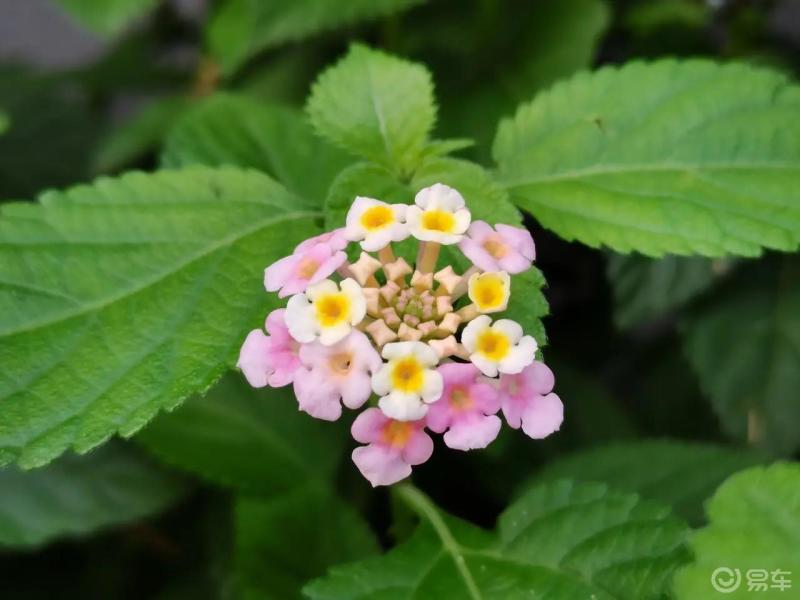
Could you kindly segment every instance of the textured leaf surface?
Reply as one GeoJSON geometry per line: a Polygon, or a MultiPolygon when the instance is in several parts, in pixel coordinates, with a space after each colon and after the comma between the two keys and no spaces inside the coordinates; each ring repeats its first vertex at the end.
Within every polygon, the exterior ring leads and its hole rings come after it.
{"type": "Polygon", "coordinates": [[[0,465],[15,460],[25,467],[44,465],[69,447],[83,453],[117,433],[132,435],[161,409],[176,407],[185,397],[207,389],[233,360],[246,332],[262,323],[270,300],[263,290],[263,268],[300,240],[319,231],[312,222],[316,214],[297,210],[297,200],[264,174],[230,169],[193,168],[179,172],[137,173],[43,195],[38,204],[6,204],[0,210],[0,380],[0,404],[4,409],[0,427],[0,465]]]}
{"type": "Polygon", "coordinates": [[[185,488],[184,484],[128,448],[117,445],[110,445],[84,456],[66,455],[45,468],[27,472],[11,465],[0,471],[0,546],[26,546],[42,544],[59,537],[84,534],[107,526],[136,520],[163,509],[179,498],[185,488]]]}
{"type": "Polygon", "coordinates": [[[420,160],[436,117],[436,111],[431,76],[425,67],[360,45],[353,45],[345,57],[321,74],[313,86],[307,109],[316,130],[334,143],[358,155],[402,173],[410,173],[420,160]]]}
{"type": "Polygon", "coordinates": [[[317,206],[321,205],[335,176],[352,161],[346,154],[332,147],[315,135],[301,112],[288,107],[260,103],[245,97],[221,94],[209,98],[197,105],[176,124],[166,140],[163,161],[164,165],[173,167],[200,164],[212,166],[230,165],[256,168],[275,177],[288,188],[317,206]]]}
{"type": "Polygon", "coordinates": [[[667,60],[651,63],[635,63],[578,75],[521,106],[514,117],[501,123],[493,150],[502,177],[517,204],[567,240],[577,240],[594,247],[605,245],[621,252],[639,251],[656,257],[668,253],[716,256],[726,254],[759,255],[763,248],[794,251],[800,242],[800,191],[795,183],[800,175],[800,122],[795,117],[800,106],[800,88],[778,73],[739,64],[721,65],[702,60],[678,62],[667,60]]]}
{"type": "Polygon", "coordinates": [[[725,597],[743,600],[754,597],[774,599],[796,596],[796,576],[800,569],[800,463],[779,463],[768,467],[753,468],[734,475],[722,485],[706,507],[710,524],[695,534],[690,542],[695,559],[675,575],[675,597],[679,600],[692,600],[712,597],[710,581],[713,573],[719,567],[739,570],[740,584],[737,590],[731,582],[725,597]],[[770,587],[774,581],[770,573],[778,569],[784,572],[783,578],[792,581],[792,587],[783,591],[771,587],[765,591],[748,589],[747,576],[750,569],[763,569],[769,572],[765,580],[770,587]]]}
{"type": "Polygon", "coordinates": [[[234,71],[253,55],[262,50],[306,37],[324,30],[334,29],[360,21],[376,19],[418,5],[424,0],[349,0],[345,2],[331,2],[327,0],[293,0],[289,2],[265,2],[261,0],[225,0],[210,22],[207,33],[207,41],[212,53],[228,72],[234,71]]]}
{"type": "Polygon", "coordinates": [[[614,296],[614,320],[620,328],[627,329],[659,317],[666,313],[679,307],[711,287],[717,278],[731,269],[731,262],[721,259],[714,261],[701,257],[666,256],[656,260],[638,255],[614,255],[609,256],[607,272],[614,296]]]}
{"type": "Polygon", "coordinates": [[[299,410],[291,386],[285,388],[258,390],[251,388],[237,371],[225,377],[204,397],[193,398],[171,414],[162,414],[136,437],[147,449],[164,462],[193,473],[220,485],[234,487],[245,492],[271,494],[305,485],[310,482],[330,478],[339,462],[348,436],[338,425],[313,419],[299,410]]]}
{"type": "Polygon", "coordinates": [[[686,560],[686,553],[683,547],[688,528],[678,519],[669,515],[669,508],[641,501],[636,496],[611,491],[604,485],[560,482],[535,487],[513,504],[499,517],[497,535],[490,535],[440,512],[428,501],[410,500],[431,524],[423,524],[412,538],[383,557],[332,569],[329,575],[305,588],[307,594],[313,599],[424,598],[520,599],[533,597],[610,599],[617,598],[644,599],[662,597],[666,591],[672,572],[686,560]]]}
{"type": "Polygon", "coordinates": [[[333,565],[357,560],[379,552],[377,541],[364,520],[350,505],[337,498],[327,488],[306,485],[291,492],[266,498],[239,497],[236,504],[236,568],[239,582],[248,598],[287,600],[301,597],[301,589],[306,582],[324,574],[327,568],[333,565]]]}
{"type": "Polygon", "coordinates": [[[703,512],[702,504],[728,476],[737,471],[762,462],[764,458],[749,450],[715,445],[664,440],[642,440],[616,443],[580,451],[549,464],[531,481],[533,485],[564,478],[605,483],[616,489],[634,492],[647,499],[655,500],[673,507],[674,511],[693,522],[701,521],[703,512]]]}
{"type": "Polygon", "coordinates": [[[756,415],[757,436],[764,447],[778,454],[788,454],[800,447],[800,433],[796,425],[800,420],[800,288],[800,261],[793,257],[772,262],[761,262],[744,269],[716,294],[687,316],[683,325],[685,352],[725,429],[734,436],[745,437],[749,416],[756,415]]]}
{"type": "Polygon", "coordinates": [[[58,4],[72,17],[83,26],[95,33],[105,36],[112,36],[120,32],[132,21],[145,15],[156,6],[159,0],[58,0],[58,4]]]}

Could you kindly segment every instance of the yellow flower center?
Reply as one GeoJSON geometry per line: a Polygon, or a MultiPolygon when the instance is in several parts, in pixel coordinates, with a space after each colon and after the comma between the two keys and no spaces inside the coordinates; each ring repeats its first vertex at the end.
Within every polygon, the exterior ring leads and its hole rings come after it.
{"type": "Polygon", "coordinates": [[[349,373],[352,363],[352,355],[348,352],[342,352],[330,357],[329,362],[330,369],[337,375],[346,375],[349,373]]]}
{"type": "Polygon", "coordinates": [[[411,356],[399,360],[395,362],[391,372],[392,386],[395,390],[407,393],[419,393],[423,385],[423,380],[424,368],[415,357],[411,356]]]}
{"type": "Polygon", "coordinates": [[[427,210],[422,215],[421,223],[424,229],[447,233],[452,232],[455,226],[455,218],[452,213],[440,210],[427,210]]]}
{"type": "Polygon", "coordinates": [[[479,335],[477,342],[477,351],[492,361],[499,361],[506,357],[510,349],[511,345],[507,336],[502,333],[495,331],[491,329],[487,329],[479,335]]]}
{"type": "Polygon", "coordinates": [[[349,319],[350,313],[350,301],[346,294],[341,292],[322,295],[315,301],[316,317],[321,326],[326,327],[333,327],[349,319]]]}
{"type": "Polygon", "coordinates": [[[508,245],[498,236],[493,235],[486,238],[482,245],[485,250],[495,259],[500,259],[507,255],[508,251],[508,245]]]}
{"type": "Polygon", "coordinates": [[[316,272],[319,267],[318,262],[312,259],[308,258],[304,258],[298,265],[296,270],[298,276],[304,279],[310,279],[316,272]]]}
{"type": "Polygon", "coordinates": [[[360,220],[363,227],[369,231],[373,231],[381,229],[393,223],[394,221],[394,214],[392,210],[389,206],[381,205],[375,205],[365,210],[362,214],[360,220]]]}
{"type": "Polygon", "coordinates": [[[469,410],[474,406],[474,402],[467,389],[462,386],[458,386],[453,388],[450,394],[450,403],[453,408],[459,411],[465,411],[469,410]]]}
{"type": "Polygon", "coordinates": [[[410,422],[406,422],[391,420],[382,428],[381,437],[383,442],[397,448],[401,448],[405,447],[414,431],[414,427],[410,422]]]}
{"type": "Polygon", "coordinates": [[[470,283],[469,296],[477,305],[481,311],[489,311],[499,309],[507,302],[509,291],[505,285],[505,280],[497,274],[493,273],[485,273],[475,277],[470,283]]]}

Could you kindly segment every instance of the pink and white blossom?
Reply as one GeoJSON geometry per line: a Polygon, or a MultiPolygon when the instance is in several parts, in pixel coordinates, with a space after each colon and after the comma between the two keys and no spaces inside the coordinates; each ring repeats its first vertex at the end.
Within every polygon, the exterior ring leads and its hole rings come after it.
{"type": "Polygon", "coordinates": [[[371,396],[371,375],[382,366],[382,360],[366,336],[361,331],[353,331],[345,338],[332,346],[326,346],[318,342],[301,345],[299,355],[302,366],[294,377],[294,390],[300,409],[316,418],[333,421],[341,417],[342,403],[350,409],[360,408],[371,396]]]}
{"type": "Polygon", "coordinates": [[[303,252],[318,244],[327,244],[334,252],[346,249],[348,241],[345,235],[345,228],[342,227],[313,237],[303,241],[295,248],[294,253],[303,252]]]}
{"type": "MultiPolygon", "coordinates": [[[[345,252],[341,250],[334,250],[330,239],[321,242],[313,243],[316,237],[301,243],[293,254],[277,261],[265,270],[264,281],[266,290],[272,292],[278,291],[281,298],[304,292],[308,287],[324,280],[332,274],[345,263],[347,257],[345,252]]],[[[332,231],[331,236],[336,233],[332,231]]]]}
{"type": "Polygon", "coordinates": [[[352,454],[352,459],[362,474],[374,487],[393,484],[409,476],[412,471],[412,467],[426,462],[433,453],[433,442],[424,430],[424,421],[399,421],[386,417],[379,408],[368,408],[356,418],[351,428],[351,432],[355,440],[366,445],[355,449],[352,454]]]}
{"type": "Polygon", "coordinates": [[[497,389],[482,377],[480,372],[474,365],[466,363],[447,363],[437,367],[444,383],[442,397],[430,406],[426,418],[428,428],[437,433],[444,433],[443,439],[447,446],[454,449],[465,450],[484,448],[496,438],[501,427],[501,421],[495,414],[500,408],[500,401],[497,389]]]}
{"type": "Polygon", "coordinates": [[[563,404],[557,394],[551,392],[554,386],[554,374],[543,362],[536,361],[518,374],[505,374],[501,376],[498,384],[503,413],[509,425],[515,429],[521,428],[530,438],[541,439],[559,430],[564,416],[563,404]]]}
{"type": "Polygon", "coordinates": [[[299,345],[291,336],[285,321],[285,309],[279,309],[271,312],[266,318],[265,327],[267,335],[260,329],[252,330],[243,343],[237,365],[241,370],[252,387],[282,387],[292,382],[301,364],[298,353],[299,345]]]}
{"type": "Polygon", "coordinates": [[[459,249],[480,269],[486,271],[504,271],[511,274],[521,273],[529,269],[535,257],[535,246],[531,234],[525,229],[502,224],[497,224],[494,229],[487,223],[483,221],[473,221],[467,231],[467,235],[459,242],[459,249]]]}

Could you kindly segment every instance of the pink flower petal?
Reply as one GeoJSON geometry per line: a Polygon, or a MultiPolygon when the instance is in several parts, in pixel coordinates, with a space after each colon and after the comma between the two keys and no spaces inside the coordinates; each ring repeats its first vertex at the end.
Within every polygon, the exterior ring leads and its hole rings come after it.
{"type": "Polygon", "coordinates": [[[300,409],[313,417],[324,420],[335,421],[341,416],[342,409],[338,394],[335,390],[331,390],[326,381],[310,371],[303,371],[298,374],[294,381],[294,390],[300,409]]]}
{"type": "Polygon", "coordinates": [[[244,342],[241,349],[237,365],[242,371],[250,385],[257,388],[264,387],[267,385],[267,376],[269,368],[267,359],[270,345],[269,338],[259,329],[255,329],[250,332],[244,342]]]}
{"type": "Polygon", "coordinates": [[[427,427],[431,430],[437,433],[442,433],[449,427],[451,420],[451,409],[448,400],[444,397],[430,405],[425,417],[427,427]]]}
{"type": "Polygon", "coordinates": [[[458,244],[459,248],[468,259],[473,262],[475,266],[484,271],[496,271],[501,270],[497,262],[483,247],[480,243],[469,237],[464,237],[458,244]]]}
{"type": "Polygon", "coordinates": [[[499,392],[495,386],[485,381],[478,381],[470,386],[470,395],[475,404],[475,410],[485,415],[491,415],[496,413],[500,408],[501,404],[499,392]]]}
{"type": "Polygon", "coordinates": [[[537,439],[542,439],[559,430],[564,418],[563,408],[563,404],[558,396],[554,393],[550,393],[545,396],[538,396],[534,401],[529,403],[522,414],[522,428],[525,433],[532,438],[537,439]]]}
{"type": "Polygon", "coordinates": [[[404,461],[411,465],[418,465],[424,463],[431,457],[434,448],[432,439],[421,428],[412,433],[401,453],[404,461]]]}
{"type": "Polygon", "coordinates": [[[502,423],[496,415],[484,416],[473,414],[461,419],[455,420],[449,431],[444,434],[443,439],[448,447],[459,450],[467,450],[484,448],[494,441],[499,433],[502,423]]]}
{"type": "Polygon", "coordinates": [[[297,263],[302,259],[297,255],[290,255],[277,261],[265,269],[264,282],[266,290],[270,292],[274,292],[279,290],[293,277],[297,263]]]}
{"type": "Polygon", "coordinates": [[[387,447],[371,444],[367,446],[356,448],[352,454],[352,459],[364,477],[370,482],[373,487],[391,485],[408,477],[412,472],[411,466],[404,461],[398,452],[387,447]]]}
{"type": "Polygon", "coordinates": [[[498,270],[506,271],[510,274],[518,274],[528,270],[531,266],[531,261],[525,257],[515,249],[511,249],[505,256],[497,260],[498,270]]]}
{"type": "Polygon", "coordinates": [[[368,400],[372,393],[371,380],[370,376],[366,373],[362,372],[355,372],[347,378],[340,382],[338,390],[341,395],[341,400],[345,406],[351,409],[355,409],[359,408],[368,400]]]}
{"type": "Polygon", "coordinates": [[[522,256],[530,262],[535,259],[535,246],[534,241],[530,233],[527,229],[511,226],[504,224],[497,224],[496,229],[522,256]]]}
{"type": "Polygon", "coordinates": [[[552,391],[555,381],[554,375],[552,371],[547,365],[540,361],[535,361],[521,373],[526,387],[530,388],[530,391],[540,394],[546,394],[552,391]]]}
{"type": "Polygon", "coordinates": [[[354,439],[361,443],[368,443],[380,441],[383,428],[389,420],[380,409],[372,407],[365,410],[356,417],[351,427],[351,433],[354,439]]]}

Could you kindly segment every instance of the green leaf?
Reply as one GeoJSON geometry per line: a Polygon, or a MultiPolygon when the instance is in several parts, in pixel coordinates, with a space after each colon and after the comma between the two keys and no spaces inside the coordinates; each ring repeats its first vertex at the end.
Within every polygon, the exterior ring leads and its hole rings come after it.
{"type": "Polygon", "coordinates": [[[313,223],[318,214],[297,210],[298,200],[266,176],[256,172],[198,167],[177,172],[137,173],[43,195],[39,203],[6,204],[0,208],[0,378],[0,403],[4,407],[0,428],[0,465],[15,460],[25,468],[44,465],[70,447],[84,453],[116,433],[131,436],[161,409],[175,407],[189,395],[206,390],[234,360],[247,330],[260,326],[273,300],[263,292],[263,267],[286,253],[286,248],[319,231],[313,223]]]}
{"type": "Polygon", "coordinates": [[[4,133],[8,128],[10,124],[10,120],[8,116],[4,111],[0,111],[0,134],[4,133]]]}
{"type": "Polygon", "coordinates": [[[702,257],[666,256],[657,260],[637,255],[621,255],[613,254],[608,257],[607,273],[614,296],[614,320],[619,328],[628,329],[652,320],[680,307],[712,287],[716,280],[731,269],[733,261],[722,259],[712,261],[702,257]]]}
{"type": "Polygon", "coordinates": [[[344,58],[324,72],[314,84],[307,106],[313,125],[320,134],[336,144],[358,155],[403,174],[411,173],[420,160],[437,116],[430,73],[422,66],[355,43],[344,58]]]}
{"type": "Polygon", "coordinates": [[[113,36],[121,32],[131,22],[145,16],[157,5],[159,0],[58,0],[58,4],[74,19],[84,27],[97,34],[107,37],[113,36]]]}
{"type": "Polygon", "coordinates": [[[248,59],[260,51],[306,37],[321,31],[339,28],[360,21],[377,19],[421,3],[424,0],[350,0],[344,3],[331,2],[327,0],[294,0],[290,2],[264,2],[260,0],[225,0],[211,18],[207,31],[206,40],[211,52],[222,65],[225,71],[230,73],[236,70],[248,59]]]}
{"type": "Polygon", "coordinates": [[[189,107],[189,99],[182,97],[168,97],[153,102],[107,135],[100,142],[94,156],[94,171],[104,173],[118,170],[142,158],[157,147],[175,121],[189,107]]]}
{"type": "Polygon", "coordinates": [[[308,200],[315,206],[320,206],[334,177],[352,161],[348,156],[316,137],[301,112],[288,107],[258,103],[248,98],[225,94],[218,94],[199,103],[180,119],[167,137],[163,157],[163,164],[174,167],[198,164],[213,166],[232,165],[259,169],[275,177],[289,189],[308,200]]]}
{"type": "Polygon", "coordinates": [[[82,535],[113,525],[137,520],[160,511],[174,502],[183,494],[185,487],[181,481],[167,474],[129,448],[112,444],[85,456],[66,455],[44,468],[29,473],[11,465],[0,471],[0,488],[4,491],[0,497],[0,546],[18,547],[40,545],[60,537],[82,535]]]}
{"type": "Polygon", "coordinates": [[[214,483],[247,492],[267,495],[293,489],[310,482],[330,479],[339,463],[348,437],[341,427],[314,419],[299,411],[291,386],[285,388],[257,390],[250,387],[239,372],[224,377],[205,397],[195,397],[172,413],[160,415],[134,438],[163,462],[198,475],[214,483]]]}
{"type": "Polygon", "coordinates": [[[764,248],[792,251],[800,244],[800,191],[794,183],[800,174],[800,122],[795,117],[800,106],[800,88],[778,73],[739,64],[720,65],[706,60],[683,61],[664,60],[652,63],[634,63],[583,74],[557,85],[519,109],[514,117],[501,123],[493,149],[502,180],[509,188],[515,202],[560,236],[596,247],[606,245],[620,252],[638,251],[655,257],[666,253],[716,256],[727,254],[758,256],[764,248]]]}
{"type": "Polygon", "coordinates": [[[763,462],[764,458],[753,451],[710,444],[663,440],[642,440],[615,443],[579,451],[546,465],[532,480],[532,486],[564,478],[605,483],[616,489],[634,492],[645,498],[655,500],[671,506],[676,513],[695,523],[702,520],[702,504],[727,477],[738,470],[763,462]]]}
{"type": "Polygon", "coordinates": [[[726,587],[726,597],[743,600],[755,597],[773,599],[786,598],[797,594],[789,590],[781,590],[771,587],[765,591],[747,589],[748,572],[752,569],[764,569],[769,573],[766,580],[769,586],[774,583],[773,570],[784,571],[783,577],[793,582],[792,591],[798,586],[796,578],[800,568],[800,463],[779,463],[771,466],[751,468],[733,476],[722,485],[706,507],[710,524],[695,534],[690,541],[695,560],[678,572],[675,578],[675,597],[679,600],[690,600],[712,597],[711,579],[714,571],[721,567],[739,571],[739,587],[734,586],[736,575],[729,573],[733,578],[726,587]]]}
{"type": "Polygon", "coordinates": [[[710,397],[724,428],[732,435],[743,438],[751,421],[751,440],[778,454],[790,454],[800,447],[800,432],[797,426],[800,421],[800,368],[800,261],[789,257],[773,262],[760,261],[742,270],[715,294],[686,316],[682,326],[685,352],[700,381],[701,387],[710,397]]]}
{"type": "Polygon", "coordinates": [[[687,559],[683,545],[687,530],[685,524],[669,514],[669,509],[652,503],[640,501],[636,496],[610,491],[606,486],[561,481],[534,488],[513,504],[499,517],[497,535],[490,535],[452,517],[444,515],[414,488],[401,487],[399,493],[426,521],[409,541],[390,551],[386,556],[332,569],[328,576],[307,586],[305,593],[316,600],[383,598],[432,598],[515,599],[538,597],[566,598],[635,599],[661,598],[665,594],[673,571],[687,559]]]}
{"type": "Polygon", "coordinates": [[[236,569],[240,585],[247,598],[286,600],[301,598],[301,588],[308,581],[324,574],[327,568],[336,564],[358,560],[378,552],[378,543],[363,518],[348,504],[339,499],[325,488],[307,485],[285,494],[266,498],[238,498],[236,505],[236,569]]]}

